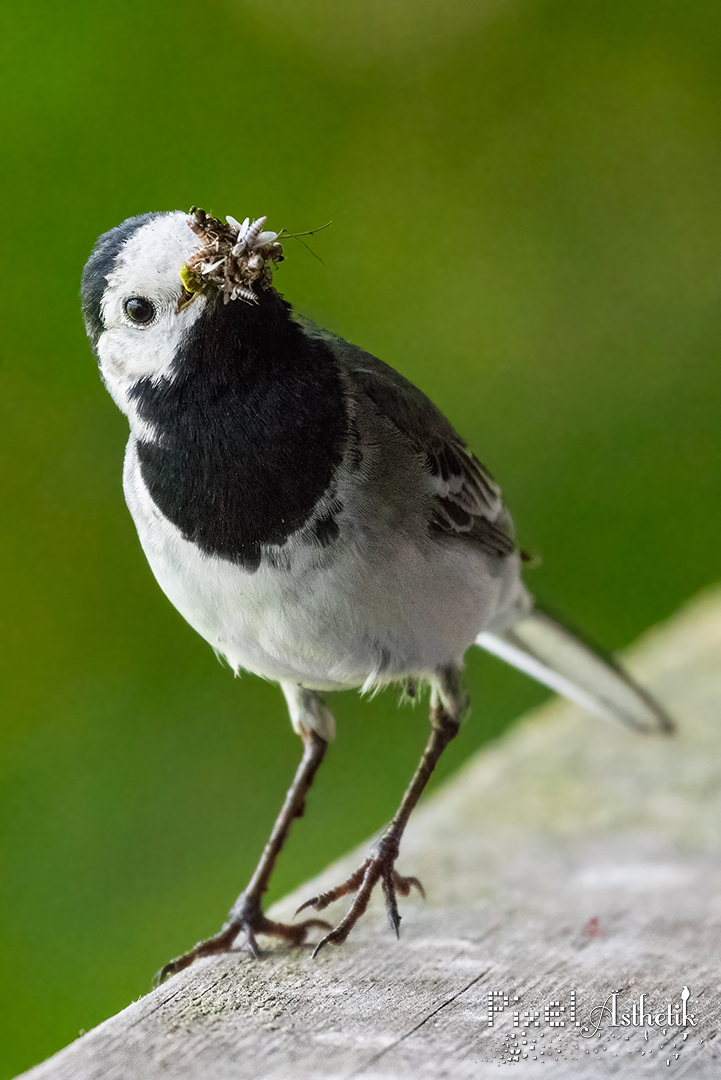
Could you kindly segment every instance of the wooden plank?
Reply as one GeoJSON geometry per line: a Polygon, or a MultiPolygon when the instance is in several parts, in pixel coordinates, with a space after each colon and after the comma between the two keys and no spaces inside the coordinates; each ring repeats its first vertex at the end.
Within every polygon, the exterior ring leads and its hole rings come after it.
{"type": "MultiPolygon", "coordinates": [[[[556,701],[520,723],[505,738],[470,762],[440,793],[426,802],[410,825],[398,869],[422,877],[429,899],[402,901],[402,938],[393,940],[378,900],[342,949],[329,948],[313,962],[307,950],[272,946],[261,963],[240,952],[199,962],[24,1075],[28,1080],[207,1080],[286,1078],[465,1078],[496,1075],[505,1062],[517,1062],[522,1076],[613,1076],[633,1068],[633,1075],[716,1077],[721,1066],[717,1037],[721,984],[721,591],[702,596],[667,625],[649,634],[634,651],[631,666],[681,722],[675,739],[645,738],[587,718],[570,705],[556,701]],[[684,985],[694,1022],[620,1026],[620,1018],[643,993],[657,1020],[669,1002],[680,1007],[684,985]],[[605,1015],[597,1034],[585,1038],[581,1022],[617,990],[617,1026],[605,1015]],[[488,1022],[489,992],[498,1006],[505,991],[509,1003],[488,1022]],[[538,1026],[524,1027],[524,1012],[538,1012],[538,1026]]],[[[352,854],[275,907],[273,915],[288,918],[300,901],[342,879],[362,859],[363,851],[352,854]]]]}

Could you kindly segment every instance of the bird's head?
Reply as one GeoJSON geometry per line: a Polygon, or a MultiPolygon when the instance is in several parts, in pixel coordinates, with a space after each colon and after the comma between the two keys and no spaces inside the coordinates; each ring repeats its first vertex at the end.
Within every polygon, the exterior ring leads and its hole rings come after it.
{"type": "Polygon", "coordinates": [[[132,389],[143,380],[157,381],[172,377],[186,339],[199,320],[231,301],[243,306],[257,304],[269,293],[272,266],[283,258],[277,234],[263,230],[265,219],[238,221],[228,216],[226,223],[195,209],[190,212],[150,213],[130,218],[100,237],[82,273],[81,296],[85,325],[105,382],[117,405],[133,419],[132,389]]]}

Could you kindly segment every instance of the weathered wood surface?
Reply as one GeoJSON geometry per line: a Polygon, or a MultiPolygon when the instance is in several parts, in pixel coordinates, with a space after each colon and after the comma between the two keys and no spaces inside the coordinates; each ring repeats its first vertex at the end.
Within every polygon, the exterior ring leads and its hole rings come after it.
{"type": "MultiPolygon", "coordinates": [[[[674,739],[646,738],[589,719],[569,704],[555,702],[524,720],[497,744],[474,759],[410,822],[399,869],[422,877],[429,899],[402,901],[402,939],[393,940],[378,901],[341,951],[330,947],[313,962],[307,951],[274,947],[260,964],[240,952],[198,963],[29,1072],[26,1080],[235,1080],[271,1078],[479,1078],[515,1067],[519,1076],[598,1077],[615,1075],[718,1076],[721,1068],[717,1036],[721,988],[721,592],[702,596],[667,625],[650,633],[632,653],[631,666],[679,719],[680,733],[674,739]],[[556,1001],[568,1006],[576,989],[579,1020],[618,989],[619,1015],[643,992],[656,1013],[679,1000],[685,985],[696,1026],[611,1027],[607,1016],[596,1036],[584,1039],[579,1026],[552,1027],[544,1016],[544,1005],[556,1001]],[[513,1028],[512,1005],[487,1026],[488,991],[520,996],[517,1010],[540,1010],[539,1027],[513,1028]]],[[[287,918],[301,900],[343,878],[361,857],[358,851],[276,906],[274,914],[287,918]]]]}

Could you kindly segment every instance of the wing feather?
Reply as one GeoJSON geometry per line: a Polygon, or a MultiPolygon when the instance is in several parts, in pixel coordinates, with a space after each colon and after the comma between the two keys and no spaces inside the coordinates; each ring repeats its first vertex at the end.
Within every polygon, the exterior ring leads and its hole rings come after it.
{"type": "Polygon", "coordinates": [[[503,505],[501,490],[487,469],[469,449],[466,443],[436,406],[421,391],[392,368],[370,354],[334,335],[311,324],[304,323],[305,331],[321,338],[331,346],[355,392],[365,395],[405,438],[419,456],[429,477],[433,496],[428,528],[435,532],[476,542],[492,555],[506,557],[516,549],[512,519],[503,505]]]}

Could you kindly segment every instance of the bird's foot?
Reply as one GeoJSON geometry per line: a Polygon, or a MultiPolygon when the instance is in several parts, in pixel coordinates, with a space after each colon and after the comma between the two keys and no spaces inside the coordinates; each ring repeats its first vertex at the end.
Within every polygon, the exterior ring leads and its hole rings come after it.
{"type": "Polygon", "coordinates": [[[255,934],[279,937],[293,945],[300,945],[304,940],[309,929],[316,928],[330,929],[330,924],[324,920],[312,918],[295,925],[272,921],[265,916],[258,897],[248,896],[243,893],[235,903],[223,928],[215,935],[195,945],[192,949],[169,962],[155,976],[155,985],[159,985],[167,979],[190,965],[198,958],[229,951],[240,933],[244,935],[243,947],[256,959],[261,958],[255,934]]]}
{"type": "Polygon", "coordinates": [[[402,877],[394,868],[399,850],[398,840],[392,835],[383,836],[374,853],[342,884],[307,901],[297,909],[296,915],[310,907],[319,912],[339,898],[355,892],[356,896],[349,910],[337,927],[324,937],[314,949],[313,958],[328,944],[343,944],[356,923],[366,910],[372,893],[377,883],[381,881],[390,926],[398,937],[401,918],[398,910],[397,896],[407,897],[415,887],[425,899],[424,887],[416,877],[402,877]]]}

